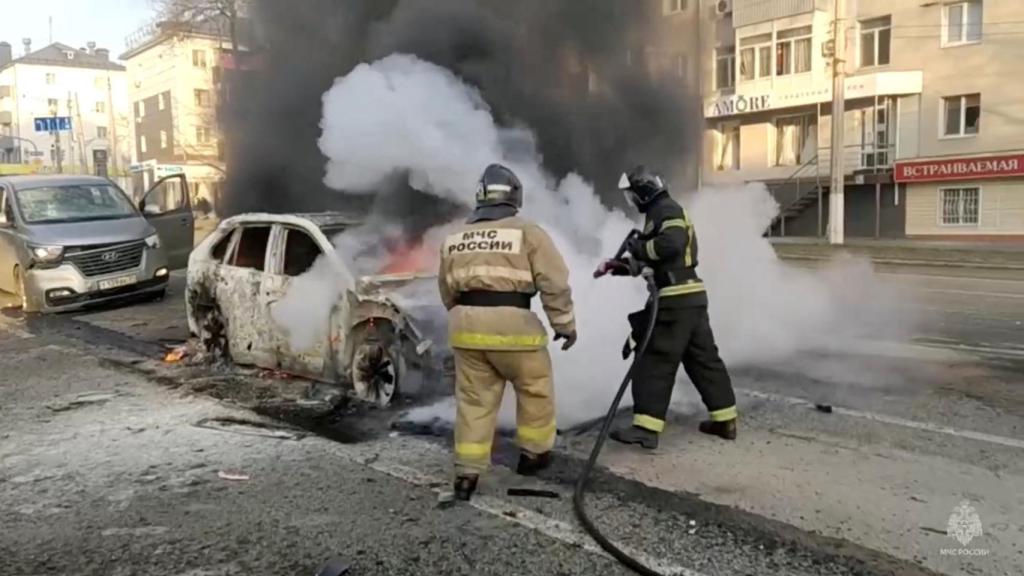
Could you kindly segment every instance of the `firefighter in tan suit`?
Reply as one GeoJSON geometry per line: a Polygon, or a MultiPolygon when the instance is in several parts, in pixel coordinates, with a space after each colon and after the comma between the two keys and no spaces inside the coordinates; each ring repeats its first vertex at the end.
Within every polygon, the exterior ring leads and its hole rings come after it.
{"type": "Polygon", "coordinates": [[[548,235],[539,226],[515,216],[522,205],[522,185],[512,171],[500,165],[491,165],[484,172],[477,191],[475,212],[460,230],[447,237],[442,248],[439,283],[442,300],[449,313],[449,335],[456,366],[457,418],[455,436],[455,497],[467,501],[475,490],[479,475],[488,468],[497,416],[506,382],[512,382],[517,398],[517,438],[521,451],[517,472],[529,476],[548,466],[556,432],[551,360],[547,349],[548,335],[539,318],[530,309],[531,298],[538,293],[556,339],[564,339],[563,350],[569,349],[576,341],[575,320],[566,264],[548,235]]]}

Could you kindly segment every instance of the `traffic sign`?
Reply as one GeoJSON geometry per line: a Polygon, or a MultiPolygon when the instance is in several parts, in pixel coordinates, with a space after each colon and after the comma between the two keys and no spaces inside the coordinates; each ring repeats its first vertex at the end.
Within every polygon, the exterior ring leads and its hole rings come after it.
{"type": "Polygon", "coordinates": [[[34,118],[34,127],[36,132],[45,132],[68,131],[72,129],[71,117],[58,117],[50,117],[34,118]]]}

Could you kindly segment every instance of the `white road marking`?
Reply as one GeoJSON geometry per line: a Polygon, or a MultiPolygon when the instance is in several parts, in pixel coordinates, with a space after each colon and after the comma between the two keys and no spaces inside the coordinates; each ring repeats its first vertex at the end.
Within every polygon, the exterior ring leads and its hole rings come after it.
{"type": "MultiPolygon", "coordinates": [[[[476,495],[468,502],[472,507],[501,519],[512,522],[556,540],[608,558],[612,558],[592,540],[587,534],[577,527],[492,496],[484,495],[476,495]]],[[[399,464],[377,461],[364,461],[363,464],[374,470],[417,486],[430,487],[449,484],[443,479],[399,464]]],[[[664,562],[632,549],[619,545],[625,552],[645,565],[662,574],[682,576],[706,576],[701,573],[684,567],[664,562]]],[[[436,493],[442,493],[439,488],[431,488],[436,493]]]]}
{"type": "Polygon", "coordinates": [[[972,345],[958,343],[920,342],[918,345],[931,348],[953,350],[953,351],[972,352],[990,356],[1003,357],[1024,358],[1024,349],[1013,347],[1000,347],[972,345]]]}
{"type": "Polygon", "coordinates": [[[929,288],[917,288],[917,291],[932,293],[944,293],[962,295],[969,295],[983,297],[1011,298],[1018,299],[1024,299],[1024,294],[1019,294],[1000,292],[991,292],[968,290],[949,289],[929,288]]]}
{"type": "Polygon", "coordinates": [[[928,274],[900,273],[901,272],[875,272],[875,276],[885,276],[904,279],[912,279],[910,278],[925,280],[929,282],[936,280],[947,280],[964,282],[989,283],[1002,283],[1014,285],[1024,285],[1024,280],[1009,278],[991,278],[967,276],[928,274]]]}
{"type": "MultiPolygon", "coordinates": [[[[832,405],[833,413],[921,430],[976,440],[1020,449],[1024,449],[1024,440],[967,430],[962,430],[927,422],[923,422],[858,410],[840,407],[832,405]]],[[[816,403],[805,399],[745,389],[736,390],[751,397],[769,400],[795,405],[803,405],[815,408],[816,403]]]]}

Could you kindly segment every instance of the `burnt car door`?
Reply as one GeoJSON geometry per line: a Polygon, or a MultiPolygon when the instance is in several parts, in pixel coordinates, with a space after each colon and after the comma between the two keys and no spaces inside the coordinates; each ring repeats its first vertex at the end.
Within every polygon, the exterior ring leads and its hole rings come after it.
{"type": "Polygon", "coordinates": [[[194,217],[191,207],[188,183],[185,174],[176,174],[159,179],[144,195],[139,204],[139,210],[156,230],[168,260],[169,268],[173,270],[185,268],[188,263],[189,255],[194,245],[194,217]]]}
{"type": "Polygon", "coordinates": [[[229,348],[232,359],[241,364],[253,364],[260,367],[272,369],[277,367],[276,341],[269,312],[261,303],[261,291],[269,259],[269,248],[273,224],[242,224],[236,231],[227,255],[216,276],[216,300],[227,326],[229,348]]]}
{"type": "MultiPolygon", "coordinates": [[[[331,277],[321,277],[315,273],[305,276],[325,253],[319,241],[308,231],[296,226],[278,226],[268,272],[264,277],[261,299],[261,305],[273,319],[274,307],[288,295],[289,290],[295,289],[301,292],[308,289],[319,290],[324,289],[313,284],[332,281],[331,277]]],[[[274,328],[277,355],[280,368],[284,371],[317,379],[325,378],[326,359],[329,352],[329,331],[325,331],[324,336],[316,339],[300,349],[292,345],[292,335],[275,323],[274,328]]],[[[316,320],[330,321],[325,310],[324,315],[316,320]]]]}

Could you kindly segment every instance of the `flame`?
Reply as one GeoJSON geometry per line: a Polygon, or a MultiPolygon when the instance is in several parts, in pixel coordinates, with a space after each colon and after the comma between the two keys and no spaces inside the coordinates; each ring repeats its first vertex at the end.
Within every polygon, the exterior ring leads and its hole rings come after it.
{"type": "Polygon", "coordinates": [[[391,253],[390,258],[378,273],[382,274],[427,273],[432,261],[433,252],[423,242],[413,246],[404,243],[397,246],[391,253]]]}

